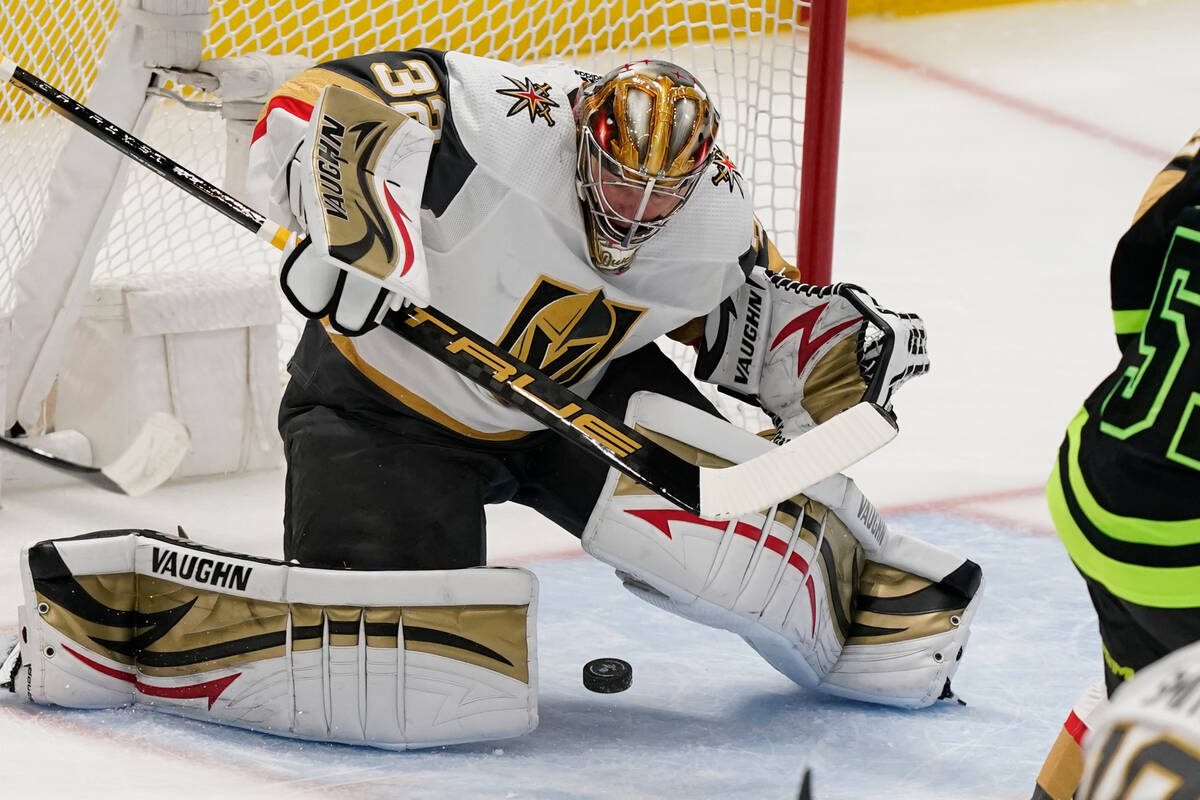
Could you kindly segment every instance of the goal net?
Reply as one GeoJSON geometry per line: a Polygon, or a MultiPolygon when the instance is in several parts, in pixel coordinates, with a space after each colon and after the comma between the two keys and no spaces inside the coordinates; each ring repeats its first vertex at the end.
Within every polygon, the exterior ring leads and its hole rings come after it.
{"type": "MultiPolygon", "coordinates": [[[[370,51],[426,46],[519,62],[561,61],[601,74],[622,60],[650,55],[674,61],[696,73],[722,113],[721,145],[750,181],[759,218],[783,254],[797,254],[810,280],[828,274],[846,0],[667,0],[532,0],[518,4],[501,0],[356,0],[337,4],[317,0],[32,0],[7,6],[0,52],[209,180],[238,195],[250,130],[264,94],[280,79],[314,62],[370,51]]],[[[4,425],[39,431],[55,428],[51,398],[60,362],[90,287],[99,282],[131,278],[222,274],[274,276],[279,254],[231,222],[73,127],[10,85],[0,90],[0,325],[10,324],[4,425]]],[[[295,343],[302,322],[285,307],[279,334],[280,370],[295,343]]],[[[766,419],[721,396],[721,408],[748,428],[764,427],[766,419]]],[[[672,345],[672,355],[690,372],[689,349],[672,345]]]]}

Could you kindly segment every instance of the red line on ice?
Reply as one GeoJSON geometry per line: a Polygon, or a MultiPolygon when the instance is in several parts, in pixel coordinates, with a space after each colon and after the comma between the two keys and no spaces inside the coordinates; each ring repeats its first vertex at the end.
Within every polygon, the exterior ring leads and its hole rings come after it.
{"type": "Polygon", "coordinates": [[[1172,158],[1174,154],[1125,136],[1091,122],[1073,117],[1046,106],[998,90],[956,75],[928,64],[915,61],[872,45],[847,39],[845,47],[847,52],[914,74],[929,81],[942,84],[1048,124],[1067,129],[1107,142],[1120,148],[1164,165],[1172,158]]]}

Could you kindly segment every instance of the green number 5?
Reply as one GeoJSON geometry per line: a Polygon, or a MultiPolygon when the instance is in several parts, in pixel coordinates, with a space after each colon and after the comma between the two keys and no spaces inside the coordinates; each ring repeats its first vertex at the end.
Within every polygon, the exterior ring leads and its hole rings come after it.
{"type": "Polygon", "coordinates": [[[1200,233],[1181,226],[1175,233],[1145,327],[1138,343],[1139,362],[1128,365],[1103,403],[1099,428],[1105,434],[1124,440],[1137,436],[1169,437],[1165,452],[1166,458],[1200,471],[1200,414],[1193,414],[1200,402],[1200,362],[1192,346],[1193,339],[1200,341],[1200,233]]]}

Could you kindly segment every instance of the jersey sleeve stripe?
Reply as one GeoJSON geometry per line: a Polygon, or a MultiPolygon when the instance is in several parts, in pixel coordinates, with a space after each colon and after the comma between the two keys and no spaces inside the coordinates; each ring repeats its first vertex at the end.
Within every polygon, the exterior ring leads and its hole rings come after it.
{"type": "Polygon", "coordinates": [[[1128,310],[1113,310],[1114,329],[1116,334],[1137,334],[1142,331],[1149,316],[1149,309],[1132,309],[1128,310]]]}

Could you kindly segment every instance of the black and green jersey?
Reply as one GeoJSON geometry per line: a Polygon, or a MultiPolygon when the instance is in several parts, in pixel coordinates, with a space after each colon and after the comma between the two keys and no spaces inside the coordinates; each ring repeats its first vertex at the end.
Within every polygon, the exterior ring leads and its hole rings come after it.
{"type": "Polygon", "coordinates": [[[1146,193],[1133,224],[1117,243],[1110,271],[1110,286],[1115,329],[1119,346],[1123,349],[1136,339],[1143,329],[1178,215],[1187,207],[1200,204],[1200,158],[1196,158],[1200,145],[1200,132],[1196,133],[1155,179],[1146,193]]]}
{"type": "Polygon", "coordinates": [[[1095,390],[1068,428],[1047,492],[1056,527],[1077,567],[1117,596],[1141,605],[1167,608],[1200,607],[1200,207],[1200,161],[1183,152],[1163,173],[1150,192],[1159,191],[1118,246],[1112,269],[1113,308],[1122,355],[1118,367],[1095,390]]]}

